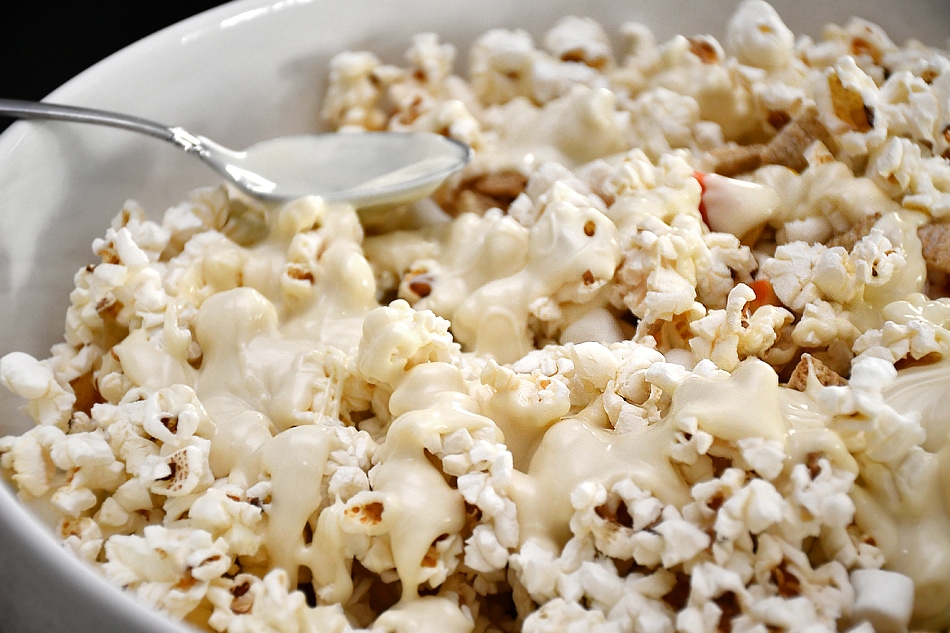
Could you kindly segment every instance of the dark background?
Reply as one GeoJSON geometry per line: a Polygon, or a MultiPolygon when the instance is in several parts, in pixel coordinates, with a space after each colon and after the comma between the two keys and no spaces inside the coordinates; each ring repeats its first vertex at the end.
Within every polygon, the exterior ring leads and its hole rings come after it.
{"type": "MultiPolygon", "coordinates": [[[[114,52],[164,27],[223,3],[223,0],[148,0],[141,2],[134,0],[13,0],[4,7],[0,21],[0,97],[33,100],[39,100],[78,73],[114,52]]],[[[0,132],[13,121],[0,116],[0,132]]]]}

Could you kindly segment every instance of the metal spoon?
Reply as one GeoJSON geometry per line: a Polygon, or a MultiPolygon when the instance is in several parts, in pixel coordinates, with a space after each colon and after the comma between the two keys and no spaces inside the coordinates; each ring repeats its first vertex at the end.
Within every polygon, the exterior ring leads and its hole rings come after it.
{"type": "Polygon", "coordinates": [[[345,201],[359,208],[408,202],[428,196],[449,176],[463,167],[471,158],[471,150],[466,144],[434,133],[369,132],[310,134],[282,137],[261,142],[241,151],[235,151],[179,127],[172,127],[137,117],[94,109],[40,102],[0,99],[0,115],[30,119],[48,119],[104,125],[142,133],[165,140],[198,157],[245,192],[262,199],[285,201],[308,195],[318,195],[328,201],[345,201]]]}

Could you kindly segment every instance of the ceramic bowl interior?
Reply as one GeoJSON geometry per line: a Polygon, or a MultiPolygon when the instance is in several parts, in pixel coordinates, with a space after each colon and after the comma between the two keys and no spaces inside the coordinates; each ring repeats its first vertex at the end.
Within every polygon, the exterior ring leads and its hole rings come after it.
{"type": "MultiPolygon", "coordinates": [[[[403,0],[385,3],[374,0],[238,0],[194,17],[144,39],[89,69],[55,91],[47,100],[118,110],[180,126],[238,148],[278,135],[320,130],[319,104],[330,56],[344,49],[372,50],[388,61],[399,62],[413,34],[432,30],[464,52],[477,35],[494,26],[522,27],[538,37],[564,14],[589,15],[610,28],[632,19],[648,24],[661,41],[677,33],[721,35],[738,1],[663,0],[514,3],[503,0],[403,0]]],[[[91,241],[102,234],[125,200],[133,197],[156,217],[195,187],[219,182],[211,170],[160,141],[116,130],[59,123],[16,122],[0,138],[0,345],[0,355],[19,349],[42,358],[60,337],[74,271],[92,261],[91,241]]],[[[18,502],[7,485],[0,485],[0,629],[5,633],[24,631],[172,631],[181,629],[130,600],[62,550],[52,534],[35,515],[18,502]]],[[[944,46],[950,20],[944,0],[878,1],[777,0],[773,3],[793,31],[817,36],[827,21],[842,23],[855,14],[881,24],[897,43],[912,38],[944,46]]],[[[0,389],[0,435],[23,431],[30,424],[15,398],[0,389]]],[[[460,53],[456,68],[464,73],[465,55],[460,53]]]]}

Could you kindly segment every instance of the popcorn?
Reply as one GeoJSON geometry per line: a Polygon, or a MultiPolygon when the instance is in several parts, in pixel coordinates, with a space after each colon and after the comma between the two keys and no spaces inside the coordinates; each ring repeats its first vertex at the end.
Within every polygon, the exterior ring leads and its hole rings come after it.
{"type": "Polygon", "coordinates": [[[117,584],[127,586],[143,600],[166,611],[174,617],[183,618],[200,603],[207,591],[210,581],[224,574],[232,563],[226,553],[226,547],[222,541],[213,541],[208,534],[200,530],[169,530],[157,525],[145,527],[142,536],[113,536],[105,543],[106,559],[102,569],[106,577],[117,584]]]}
{"type": "Polygon", "coordinates": [[[378,80],[385,77],[389,74],[376,56],[369,53],[344,53],[334,57],[330,66],[330,80],[326,98],[322,111],[322,115],[340,127],[346,127],[351,125],[360,126],[370,129],[380,129],[385,123],[386,115],[377,104],[380,99],[380,91],[375,85],[378,80]]]}
{"type": "Polygon", "coordinates": [[[768,261],[763,267],[763,272],[768,275],[780,300],[794,310],[803,311],[807,305],[812,305],[820,299],[831,300],[843,305],[855,297],[858,291],[857,280],[850,276],[846,260],[847,252],[841,247],[828,248],[821,245],[810,245],[800,242],[780,246],[776,249],[775,258],[768,261]]]}
{"type": "Polygon", "coordinates": [[[94,508],[99,501],[93,491],[112,491],[124,480],[122,464],[115,459],[110,447],[99,432],[94,432],[74,433],[65,436],[50,447],[50,458],[59,470],[68,472],[66,484],[55,491],[49,501],[67,516],[77,517],[82,511],[94,508]]]}
{"type": "Polygon", "coordinates": [[[63,426],[67,422],[71,408],[75,400],[75,396],[57,382],[54,374],[47,364],[21,352],[13,352],[0,359],[0,383],[14,393],[30,401],[29,414],[40,424],[63,426]]]}
{"type": "Polygon", "coordinates": [[[751,254],[732,235],[704,233],[698,211],[700,190],[696,178],[687,177],[686,166],[679,158],[666,159],[658,166],[651,165],[641,153],[634,151],[617,176],[625,179],[610,181],[611,191],[630,191],[633,195],[618,200],[610,210],[621,231],[622,239],[630,241],[625,247],[624,260],[618,274],[624,304],[648,324],[658,320],[671,320],[675,316],[693,311],[696,299],[718,307],[723,305],[734,274],[743,277],[753,269],[751,254]]]}
{"type": "Polygon", "coordinates": [[[944,400],[950,349],[950,302],[946,297],[950,67],[946,54],[915,42],[897,47],[878,26],[859,20],[827,28],[821,41],[795,37],[770,5],[750,0],[740,3],[721,42],[710,35],[675,36],[662,43],[644,24],[602,25],[581,15],[566,15],[536,40],[524,30],[492,29],[463,53],[431,32],[414,36],[401,65],[385,63],[372,52],[343,52],[332,59],[321,115],[338,130],[425,130],[464,140],[474,149],[474,160],[423,205],[364,224],[354,208],[310,196],[282,205],[251,200],[223,186],[202,188],[155,220],[129,200],[92,248],[98,260],[75,274],[63,341],[43,360],[15,351],[0,359],[0,384],[21,398],[35,428],[0,440],[0,469],[26,501],[46,505],[65,547],[168,616],[220,631],[587,631],[944,630],[950,622],[944,400]]]}
{"type": "Polygon", "coordinates": [[[277,569],[266,574],[262,579],[250,574],[239,574],[234,579],[222,578],[212,581],[207,593],[215,609],[209,618],[209,625],[216,630],[251,631],[264,629],[289,633],[293,631],[312,630],[345,631],[349,626],[339,605],[313,608],[307,606],[305,596],[299,592],[288,592],[289,582],[287,575],[283,570],[277,569]]]}
{"type": "Polygon", "coordinates": [[[748,485],[737,492],[724,504],[718,515],[715,525],[716,532],[722,538],[730,539],[738,536],[740,529],[747,529],[753,534],[761,533],[782,519],[785,507],[785,503],[782,497],[769,483],[759,479],[753,479],[748,485]]]}
{"type": "Polygon", "coordinates": [[[525,83],[530,77],[534,47],[534,43],[530,35],[524,30],[515,30],[493,29],[480,36],[471,49],[470,69],[473,90],[480,101],[489,104],[506,102],[525,90],[525,83]]]}
{"type": "Polygon", "coordinates": [[[565,61],[579,62],[595,68],[601,69],[611,63],[612,53],[611,46],[608,35],[601,25],[592,20],[573,16],[567,16],[559,21],[545,36],[544,41],[545,47],[553,55],[565,61]]]}
{"type": "Polygon", "coordinates": [[[9,441],[4,443],[2,468],[12,471],[11,479],[21,489],[21,493],[35,497],[41,497],[49,492],[56,469],[50,456],[51,447],[64,439],[65,435],[54,426],[38,426],[17,437],[11,437],[9,441]]]}
{"type": "Polygon", "coordinates": [[[398,300],[386,308],[381,308],[369,315],[364,324],[364,333],[359,354],[358,366],[370,382],[395,387],[402,375],[416,365],[431,361],[435,362],[451,360],[457,346],[448,333],[449,322],[429,312],[411,310],[407,302],[398,300]],[[401,362],[396,360],[396,352],[402,357],[401,362]]]}
{"type": "Polygon", "coordinates": [[[765,2],[758,0],[747,0],[741,4],[731,19],[728,27],[727,42],[730,50],[741,63],[760,67],[768,70],[782,67],[790,63],[793,55],[794,35],[785,25],[775,10],[765,2]]]}
{"type": "Polygon", "coordinates": [[[730,292],[725,310],[711,311],[707,316],[690,323],[690,330],[695,336],[689,343],[694,356],[698,358],[708,358],[727,371],[735,370],[742,358],[753,356],[762,358],[776,342],[783,327],[794,319],[787,310],[767,305],[758,308],[748,318],[742,318],[746,306],[756,298],[755,293],[749,286],[740,283],[730,292]]]}
{"type": "Polygon", "coordinates": [[[600,613],[587,611],[575,603],[567,602],[562,599],[557,599],[545,604],[525,621],[523,630],[527,633],[540,633],[560,631],[578,631],[591,630],[603,627],[605,623],[604,618],[600,613]]]}
{"type": "Polygon", "coordinates": [[[84,517],[77,519],[66,519],[61,522],[59,533],[63,540],[64,546],[82,559],[90,563],[95,563],[101,551],[103,540],[103,534],[98,522],[88,517],[84,517]]]}

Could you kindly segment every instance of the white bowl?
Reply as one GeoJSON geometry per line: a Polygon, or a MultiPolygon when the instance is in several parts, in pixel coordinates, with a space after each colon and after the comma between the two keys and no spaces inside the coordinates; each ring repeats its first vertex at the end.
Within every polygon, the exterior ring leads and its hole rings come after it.
{"type": "MultiPolygon", "coordinates": [[[[319,100],[330,55],[345,49],[368,49],[397,62],[414,32],[435,31],[464,51],[477,35],[494,26],[524,27],[538,36],[564,14],[586,14],[608,25],[636,19],[650,25],[661,40],[676,33],[721,35],[736,3],[687,0],[596,1],[552,0],[542,3],[514,3],[503,0],[405,0],[399,3],[369,0],[239,0],[194,17],[151,36],[101,62],[55,91],[48,100],[118,110],[183,126],[236,148],[268,137],[319,129],[319,100]]],[[[43,358],[60,337],[74,271],[92,260],[90,245],[127,198],[135,198],[154,215],[187,196],[191,188],[218,182],[213,172],[163,143],[126,132],[58,123],[18,122],[0,137],[0,342],[0,355],[17,349],[43,358]]],[[[6,484],[0,485],[0,629],[5,633],[32,631],[184,631],[129,599],[65,552],[46,526],[18,502],[6,484]]],[[[817,36],[826,21],[842,23],[855,13],[882,25],[897,43],[913,37],[931,44],[944,44],[950,22],[944,0],[921,0],[901,3],[880,1],[777,0],[773,3],[793,31],[817,36]]],[[[30,422],[17,409],[20,403],[6,392],[0,394],[0,435],[24,430],[30,422]]]]}

